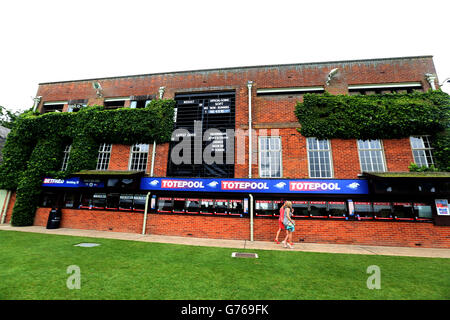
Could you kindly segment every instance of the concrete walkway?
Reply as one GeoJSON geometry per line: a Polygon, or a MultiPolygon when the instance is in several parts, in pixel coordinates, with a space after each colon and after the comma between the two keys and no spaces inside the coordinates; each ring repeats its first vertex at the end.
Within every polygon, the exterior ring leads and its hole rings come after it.
{"type": "Polygon", "coordinates": [[[133,233],[127,233],[106,231],[71,229],[66,228],[54,229],[48,229],[39,226],[19,227],[13,227],[8,224],[0,225],[0,230],[62,235],[87,237],[137,241],[189,245],[241,249],[275,250],[313,252],[337,253],[354,254],[377,255],[404,256],[424,257],[433,258],[450,258],[450,249],[397,247],[356,245],[329,244],[299,243],[294,244],[294,249],[289,249],[283,248],[281,244],[277,244],[273,242],[237,240],[211,239],[172,236],[150,235],[144,235],[133,233]]]}

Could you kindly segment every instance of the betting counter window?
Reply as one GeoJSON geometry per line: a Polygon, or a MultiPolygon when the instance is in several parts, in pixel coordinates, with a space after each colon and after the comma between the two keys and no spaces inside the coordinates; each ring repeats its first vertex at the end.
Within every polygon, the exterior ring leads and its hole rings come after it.
{"type": "Polygon", "coordinates": [[[41,207],[55,207],[57,204],[57,193],[53,192],[44,192],[41,197],[41,207]]]}
{"type": "Polygon", "coordinates": [[[119,210],[130,210],[130,212],[133,208],[133,203],[134,195],[130,194],[121,194],[119,200],[119,210]]]}
{"type": "Polygon", "coordinates": [[[374,218],[377,219],[393,219],[391,205],[389,202],[374,202],[373,205],[374,218]]]}
{"type": "Polygon", "coordinates": [[[106,200],[107,198],[105,193],[97,193],[93,195],[92,202],[92,208],[97,209],[105,209],[106,205],[106,200]]]}
{"type": "Polygon", "coordinates": [[[413,205],[414,215],[420,219],[424,219],[427,220],[432,218],[432,209],[431,205],[424,203],[414,203],[413,205]]]}
{"type": "Polygon", "coordinates": [[[187,199],[186,200],[186,212],[189,213],[194,213],[196,214],[200,212],[200,199],[197,199],[189,198],[187,199]]]}
{"type": "Polygon", "coordinates": [[[243,213],[243,200],[237,199],[210,199],[188,198],[177,198],[159,197],[157,203],[157,212],[162,213],[192,214],[216,215],[237,216],[241,216],[243,213]]]}
{"type": "Polygon", "coordinates": [[[76,208],[78,207],[78,203],[80,200],[80,194],[77,192],[66,192],[64,195],[63,206],[66,208],[76,208]]]}
{"type": "Polygon", "coordinates": [[[373,215],[372,206],[370,202],[356,202],[354,203],[355,211],[355,215],[359,216],[359,218],[364,219],[372,219],[373,217],[373,215]]]}
{"type": "Polygon", "coordinates": [[[201,202],[201,208],[200,213],[205,214],[213,214],[214,210],[214,203],[213,199],[202,199],[201,202]]]}
{"type": "Polygon", "coordinates": [[[172,212],[173,208],[173,203],[172,198],[160,197],[157,202],[157,212],[166,213],[172,212]]]}
{"type": "Polygon", "coordinates": [[[229,200],[229,214],[232,215],[242,215],[243,211],[243,201],[241,200],[236,200],[232,199],[234,200],[229,200]]]}
{"type": "Polygon", "coordinates": [[[403,220],[413,220],[414,218],[413,213],[412,204],[408,202],[394,202],[393,205],[393,214],[396,219],[403,220]]]}
{"type": "Polygon", "coordinates": [[[215,208],[214,213],[220,215],[227,215],[228,213],[228,200],[220,199],[216,199],[215,202],[215,208]]]}
{"type": "Polygon", "coordinates": [[[255,207],[255,215],[258,216],[268,216],[272,217],[274,212],[273,203],[273,201],[269,200],[256,200],[255,207]]]}
{"type": "Polygon", "coordinates": [[[308,201],[292,201],[293,209],[293,217],[305,217],[309,216],[308,203],[308,201]]]}
{"type": "Polygon", "coordinates": [[[173,213],[185,213],[185,198],[174,198],[173,201],[173,213]]]}
{"type": "Polygon", "coordinates": [[[327,207],[327,203],[324,201],[310,201],[310,213],[312,217],[328,217],[327,207]]]}
{"type": "Polygon", "coordinates": [[[330,201],[329,203],[328,201],[329,215],[332,217],[338,218],[339,217],[345,217],[347,213],[347,209],[346,204],[344,201],[330,201]]]}

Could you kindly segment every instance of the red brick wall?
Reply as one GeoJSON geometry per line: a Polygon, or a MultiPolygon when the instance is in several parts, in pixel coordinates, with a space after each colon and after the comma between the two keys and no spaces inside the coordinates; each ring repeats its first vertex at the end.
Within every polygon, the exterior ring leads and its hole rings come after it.
{"type": "Polygon", "coordinates": [[[383,140],[385,155],[387,166],[387,171],[396,172],[409,171],[408,166],[414,161],[411,147],[409,138],[402,139],[397,139],[383,140]]]}
{"type": "Polygon", "coordinates": [[[224,239],[247,240],[250,238],[250,228],[249,219],[241,218],[235,218],[196,216],[169,215],[155,214],[151,214],[148,216],[147,227],[147,233],[160,235],[183,236],[190,236],[203,238],[224,239]]]}
{"type": "Polygon", "coordinates": [[[114,144],[112,146],[110,160],[108,170],[128,170],[129,159],[130,153],[130,146],[128,145],[124,145],[114,144]]]}
{"type": "MultiPolygon", "coordinates": [[[[142,231],[143,213],[123,212],[94,210],[84,210],[62,209],[62,217],[60,227],[65,228],[82,229],[106,231],[124,232],[133,233],[141,233],[142,231]]],[[[41,226],[46,226],[50,208],[38,208],[35,217],[34,225],[41,226]]]]}
{"type": "MultiPolygon", "coordinates": [[[[450,227],[436,226],[430,223],[406,222],[338,221],[328,220],[297,220],[296,227],[293,237],[294,242],[316,243],[367,245],[386,246],[417,247],[419,243],[420,247],[441,248],[450,248],[450,227]]],[[[148,214],[146,234],[222,239],[250,240],[250,226],[249,219],[243,218],[232,218],[154,214],[148,214]]],[[[84,229],[136,233],[142,233],[143,214],[124,212],[63,209],[61,227],[65,228],[84,229]]],[[[278,229],[278,219],[254,219],[254,241],[272,241],[278,229]]],[[[46,226],[50,208],[39,208],[36,213],[34,225],[46,226]]]]}
{"type": "MultiPolygon", "coordinates": [[[[352,244],[357,245],[391,246],[414,247],[419,243],[421,247],[444,248],[450,248],[450,227],[435,226],[431,223],[407,222],[396,222],[354,221],[312,220],[296,220],[296,229],[293,235],[294,242],[299,242],[300,238],[306,243],[352,244]]],[[[259,241],[269,241],[273,240],[278,229],[278,223],[276,219],[255,219],[254,234],[254,240],[259,241]]]]}

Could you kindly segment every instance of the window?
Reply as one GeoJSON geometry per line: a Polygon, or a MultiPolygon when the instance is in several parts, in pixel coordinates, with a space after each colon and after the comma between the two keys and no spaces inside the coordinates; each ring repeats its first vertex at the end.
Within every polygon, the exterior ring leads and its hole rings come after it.
{"type": "Polygon", "coordinates": [[[432,154],[432,149],[430,141],[429,136],[411,136],[410,139],[411,146],[415,163],[419,166],[424,166],[428,167],[434,164],[432,154]]]}
{"type": "Polygon", "coordinates": [[[186,199],[186,212],[189,213],[199,213],[200,209],[200,205],[199,201],[201,201],[198,199],[186,199]]]}
{"type": "Polygon", "coordinates": [[[260,177],[265,178],[273,178],[282,176],[281,167],[281,137],[259,137],[259,167],[260,177]]]}
{"type": "Polygon", "coordinates": [[[121,108],[125,106],[125,101],[129,100],[129,97],[124,97],[126,98],[121,97],[123,98],[106,98],[104,101],[104,108],[107,109],[114,109],[121,108]]]}
{"type": "Polygon", "coordinates": [[[99,209],[104,209],[106,206],[107,199],[107,195],[104,193],[94,193],[92,199],[92,208],[99,209]]]}
{"type": "Polygon", "coordinates": [[[41,197],[40,206],[43,207],[52,207],[56,206],[58,197],[58,194],[53,192],[44,192],[41,197]]]}
{"type": "Polygon", "coordinates": [[[411,93],[415,91],[423,91],[422,86],[420,82],[410,82],[408,83],[396,83],[374,84],[370,84],[352,85],[348,85],[349,95],[365,95],[378,94],[401,93],[411,93]]]}
{"type": "Polygon", "coordinates": [[[173,207],[173,203],[172,198],[160,197],[157,202],[157,212],[172,212],[173,207]]]}
{"type": "Polygon", "coordinates": [[[432,209],[430,205],[425,203],[415,203],[413,204],[414,206],[413,208],[414,212],[414,216],[425,219],[431,219],[432,217],[432,209]]]}
{"type": "Polygon", "coordinates": [[[370,218],[373,216],[372,211],[373,213],[372,207],[370,202],[354,202],[355,214],[363,218],[370,218]]]}
{"type": "Polygon", "coordinates": [[[62,166],[61,167],[61,171],[65,171],[67,168],[70,155],[71,145],[66,145],[64,149],[63,158],[62,166]]]}
{"type": "Polygon", "coordinates": [[[148,144],[136,144],[131,147],[131,152],[129,170],[136,171],[145,171],[147,166],[147,160],[148,156],[149,146],[148,144]]]}
{"type": "Polygon", "coordinates": [[[329,203],[328,201],[329,211],[329,215],[333,217],[341,217],[346,216],[347,212],[346,205],[344,201],[330,201],[329,203]]]}
{"type": "Polygon", "coordinates": [[[310,215],[308,208],[308,201],[292,201],[293,209],[293,216],[296,217],[301,216],[305,217],[310,215]]]}
{"type": "Polygon", "coordinates": [[[324,217],[328,216],[327,209],[327,203],[324,201],[310,201],[310,212],[311,216],[315,216],[324,217]]]}
{"type": "Polygon", "coordinates": [[[413,208],[411,203],[407,202],[394,202],[393,205],[393,214],[396,218],[401,220],[403,219],[408,220],[412,220],[414,216],[413,217],[414,213],[413,208]]]}
{"type": "Polygon", "coordinates": [[[380,140],[358,140],[358,146],[361,169],[364,172],[382,172],[386,171],[385,168],[383,150],[382,144],[380,140]]]}
{"type": "Polygon", "coordinates": [[[113,145],[109,144],[103,143],[104,144],[100,144],[99,149],[97,164],[96,169],[99,170],[108,170],[112,146],[113,145]]]}
{"type": "Polygon", "coordinates": [[[79,99],[77,100],[69,100],[68,103],[68,112],[77,112],[82,108],[87,106],[88,99],[79,99]]]}
{"type": "Polygon", "coordinates": [[[255,206],[255,210],[256,216],[273,216],[273,210],[274,212],[273,205],[273,201],[269,200],[256,200],[255,206]]]}
{"type": "Polygon", "coordinates": [[[144,108],[148,105],[147,104],[151,102],[153,100],[149,99],[151,100],[137,100],[131,101],[130,106],[130,108],[144,108]]]}
{"type": "Polygon", "coordinates": [[[62,112],[65,102],[49,102],[44,104],[42,108],[42,113],[57,112],[62,112]]]}
{"type": "Polygon", "coordinates": [[[375,217],[380,218],[392,218],[391,204],[388,202],[374,202],[373,205],[373,209],[375,217]]]}
{"type": "Polygon", "coordinates": [[[309,163],[309,174],[311,178],[330,178],[333,176],[332,169],[331,154],[331,150],[329,140],[319,140],[315,138],[307,138],[308,161],[309,163]]]}

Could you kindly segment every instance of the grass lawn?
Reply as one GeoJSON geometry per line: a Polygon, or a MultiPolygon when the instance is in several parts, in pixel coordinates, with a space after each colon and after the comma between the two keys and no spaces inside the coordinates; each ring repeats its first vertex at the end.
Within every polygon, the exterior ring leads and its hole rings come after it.
{"type": "Polygon", "coordinates": [[[319,299],[450,299],[450,259],[381,256],[256,250],[246,251],[259,253],[259,259],[231,258],[231,253],[237,249],[201,247],[105,239],[40,234],[10,231],[0,231],[0,299],[201,299],[250,299],[254,300],[319,299]],[[367,267],[377,265],[381,272],[381,289],[368,290],[366,283],[368,278],[367,267]],[[66,282],[69,276],[66,269],[72,265],[79,266],[81,273],[81,289],[67,289],[66,282]],[[99,247],[86,248],[73,246],[81,242],[101,243],[99,247]]]}

